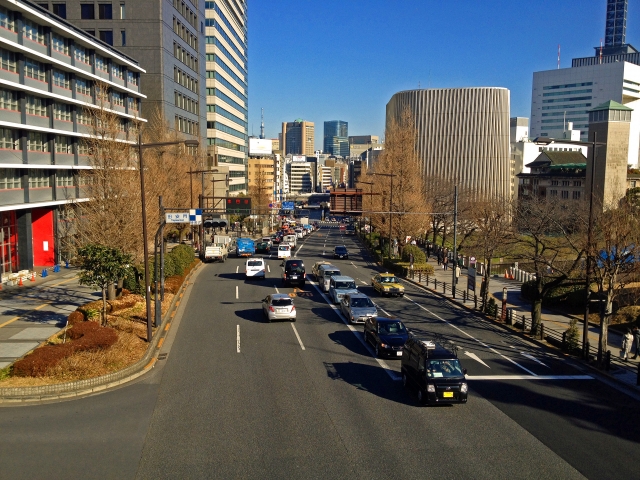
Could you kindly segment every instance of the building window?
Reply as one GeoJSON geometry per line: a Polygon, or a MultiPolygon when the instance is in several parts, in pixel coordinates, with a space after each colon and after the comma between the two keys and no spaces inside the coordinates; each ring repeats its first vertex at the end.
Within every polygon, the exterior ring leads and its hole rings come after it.
{"type": "Polygon", "coordinates": [[[109,73],[108,72],[107,60],[103,57],[99,55],[95,54],[95,65],[96,69],[109,73]]]}
{"type": "Polygon", "coordinates": [[[25,18],[23,21],[23,31],[24,37],[33,41],[44,45],[45,43],[44,27],[30,20],[25,18]]]}
{"type": "Polygon", "coordinates": [[[120,78],[118,79],[124,80],[124,69],[123,67],[119,65],[114,63],[113,65],[112,63],[112,73],[113,77],[120,78]]]}
{"type": "Polygon", "coordinates": [[[104,42],[110,45],[113,45],[113,31],[111,30],[100,30],[99,33],[99,39],[104,42]]]}
{"type": "Polygon", "coordinates": [[[89,115],[83,111],[80,111],[76,112],[76,120],[78,124],[87,125],[91,125],[91,119],[90,115],[89,115]]]}
{"type": "Polygon", "coordinates": [[[110,3],[100,3],[98,6],[98,11],[99,19],[112,19],[112,4],[110,3]]]}
{"type": "Polygon", "coordinates": [[[0,109],[5,110],[9,110],[18,111],[18,96],[17,92],[12,90],[0,89],[0,109]]]}
{"type": "MultiPolygon", "coordinates": [[[[74,181],[73,172],[70,170],[56,170],[56,187],[71,187],[74,185],[74,181]]],[[[66,138],[65,136],[61,138],[66,138]]]]}
{"type": "Polygon", "coordinates": [[[54,14],[64,19],[68,18],[67,17],[66,12],[66,4],[64,3],[53,3],[52,6],[52,10],[54,14]]]}
{"type": "Polygon", "coordinates": [[[552,180],[551,183],[552,186],[557,186],[559,185],[559,181],[555,180],[552,180]]]}
{"type": "Polygon", "coordinates": [[[55,34],[52,34],[52,46],[53,50],[65,55],[69,56],[69,46],[68,39],[55,34]]]}
{"type": "Polygon", "coordinates": [[[125,3],[120,3],[120,17],[121,19],[125,19],[125,3]]]}
{"type": "Polygon", "coordinates": [[[85,32],[90,35],[95,37],[95,30],[93,29],[86,29],[85,32]]]}
{"type": "Polygon", "coordinates": [[[3,7],[0,7],[0,28],[4,28],[13,32],[16,32],[15,23],[13,12],[3,7]]]}
{"type": "Polygon", "coordinates": [[[576,187],[580,187],[582,186],[582,182],[579,180],[575,181],[573,181],[573,186],[576,187]]]}
{"type": "Polygon", "coordinates": [[[571,182],[567,180],[563,180],[562,182],[562,186],[569,186],[571,182]]]}
{"type": "Polygon", "coordinates": [[[77,93],[89,96],[91,95],[90,81],[80,78],[76,77],[76,91],[77,93]]]}
{"type": "Polygon", "coordinates": [[[569,197],[569,193],[570,192],[562,190],[564,191],[561,191],[561,198],[564,199],[568,199],[569,197]]]}
{"type": "Polygon", "coordinates": [[[79,61],[88,65],[89,65],[89,57],[85,48],[76,44],[74,50],[74,57],[76,61],[79,61]]]}
{"type": "Polygon", "coordinates": [[[10,129],[0,128],[0,149],[19,150],[19,141],[17,137],[17,131],[10,129]]]}
{"type": "Polygon", "coordinates": [[[125,30],[121,30],[121,46],[126,46],[126,32],[125,30]]]}
{"type": "Polygon", "coordinates": [[[25,76],[44,82],[46,81],[45,65],[42,63],[27,57],[25,59],[25,71],[24,69],[25,76]]]}
{"type": "Polygon", "coordinates": [[[59,135],[55,135],[55,149],[56,153],[67,154],[72,154],[73,152],[72,148],[72,144],[69,137],[59,135]]]}
{"type": "Polygon", "coordinates": [[[118,92],[114,91],[112,91],[112,105],[124,107],[124,99],[122,94],[118,92]]]}
{"type": "Polygon", "coordinates": [[[129,85],[133,85],[137,86],[138,84],[138,76],[136,73],[129,71],[127,73],[127,82],[129,85]]]}
{"type": "Polygon", "coordinates": [[[45,99],[31,95],[26,95],[26,113],[32,115],[36,115],[46,117],[48,116],[47,112],[46,103],[45,99]]]}
{"type": "Polygon", "coordinates": [[[558,192],[556,191],[558,190],[550,190],[549,194],[553,197],[557,197],[558,192]]]}
{"type": "Polygon", "coordinates": [[[10,168],[6,169],[0,169],[0,190],[21,189],[21,178],[16,169],[10,168]]]}
{"type": "Polygon", "coordinates": [[[29,172],[29,188],[45,188],[50,186],[50,179],[49,174],[46,170],[42,169],[31,169],[29,172]]]}
{"type": "Polygon", "coordinates": [[[139,100],[136,98],[132,97],[128,97],[128,106],[129,110],[138,112],[137,111],[139,110],[139,100]]]}
{"type": "Polygon", "coordinates": [[[0,67],[2,70],[6,70],[17,74],[17,66],[15,53],[4,49],[0,49],[0,56],[1,58],[0,63],[0,67]]]}
{"type": "Polygon", "coordinates": [[[580,198],[580,191],[573,191],[572,196],[573,199],[575,200],[579,200],[580,198]]]}
{"type": "Polygon", "coordinates": [[[53,84],[58,87],[66,89],[70,89],[70,77],[68,72],[61,71],[54,68],[53,73],[53,84]]]}
{"type": "Polygon", "coordinates": [[[81,19],[95,19],[95,8],[93,3],[87,3],[85,4],[81,4],[81,19]]]}
{"type": "Polygon", "coordinates": [[[39,132],[29,132],[27,142],[27,150],[31,151],[40,152],[49,152],[49,146],[47,141],[46,134],[39,132]]]}
{"type": "Polygon", "coordinates": [[[54,118],[57,120],[72,121],[72,109],[71,105],[63,103],[55,103],[54,108],[54,118]]]}

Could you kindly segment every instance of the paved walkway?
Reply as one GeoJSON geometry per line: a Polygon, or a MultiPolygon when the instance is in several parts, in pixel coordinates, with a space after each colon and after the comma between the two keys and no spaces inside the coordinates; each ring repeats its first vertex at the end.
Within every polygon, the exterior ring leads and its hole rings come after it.
{"type": "MultiPolygon", "coordinates": [[[[92,289],[79,285],[76,268],[63,268],[57,273],[53,273],[51,268],[47,277],[36,276],[34,281],[29,280],[23,281],[23,286],[8,286],[4,283],[0,292],[0,369],[5,368],[16,360],[65,327],[68,315],[80,305],[100,298],[100,292],[96,292],[92,289]]],[[[35,270],[41,272],[42,268],[35,270]]]]}
{"type": "MultiPolygon", "coordinates": [[[[514,280],[508,280],[503,277],[492,276],[489,283],[489,292],[495,297],[500,309],[504,286],[507,288],[507,308],[514,309],[514,317],[522,318],[524,314],[528,321],[531,322],[531,310],[530,303],[521,297],[520,292],[522,283],[514,280]]],[[[637,382],[637,371],[640,358],[624,362],[619,358],[619,354],[622,336],[616,331],[609,329],[608,348],[611,352],[612,364],[610,375],[627,384],[635,387],[637,382]]],[[[542,322],[546,331],[552,330],[556,336],[561,337],[563,332],[568,329],[571,317],[543,307],[542,312],[542,322]]],[[[427,261],[434,266],[435,271],[434,275],[439,284],[437,291],[442,294],[441,281],[448,284],[445,296],[451,298],[450,286],[452,282],[452,269],[444,270],[437,263],[437,257],[433,256],[427,261]]],[[[590,323],[589,330],[589,339],[592,349],[597,348],[600,328],[590,323]]],[[[458,291],[466,289],[467,283],[467,268],[462,268],[457,287],[458,291]]],[[[481,279],[479,274],[476,279],[476,291],[479,295],[481,279]]],[[[579,318],[580,339],[582,339],[582,318],[579,318]]],[[[430,278],[429,288],[434,289],[433,277],[430,278]]],[[[470,299],[465,305],[470,306],[474,303],[470,299]]],[[[463,299],[457,298],[458,303],[464,303],[463,299]]],[[[421,283],[426,286],[426,279],[423,278],[421,283]]],[[[636,352],[632,350],[631,357],[636,352]]],[[[417,275],[414,281],[418,281],[417,275]]]]}

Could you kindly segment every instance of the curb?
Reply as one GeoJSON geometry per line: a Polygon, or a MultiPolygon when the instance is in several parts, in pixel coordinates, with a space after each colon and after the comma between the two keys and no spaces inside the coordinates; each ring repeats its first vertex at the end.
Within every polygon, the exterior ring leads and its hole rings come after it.
{"type": "Polygon", "coordinates": [[[181,299],[193,276],[200,268],[203,263],[199,262],[185,278],[183,283],[173,299],[146,351],[145,355],[137,362],[121,370],[98,377],[59,384],[28,387],[16,387],[0,388],[0,405],[23,405],[55,400],[63,400],[82,397],[94,393],[104,391],[131,381],[150,371],[155,365],[160,350],[175,315],[181,299]]]}

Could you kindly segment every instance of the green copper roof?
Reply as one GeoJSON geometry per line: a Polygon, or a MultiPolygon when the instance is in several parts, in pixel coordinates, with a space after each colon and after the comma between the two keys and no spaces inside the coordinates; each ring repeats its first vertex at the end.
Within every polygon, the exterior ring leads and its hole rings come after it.
{"type": "Polygon", "coordinates": [[[569,169],[586,169],[586,163],[566,163],[568,164],[554,165],[550,165],[549,168],[550,170],[569,169]]]}
{"type": "Polygon", "coordinates": [[[612,100],[611,100],[599,105],[588,111],[589,112],[604,110],[614,110],[629,111],[633,111],[633,109],[612,100]]]}

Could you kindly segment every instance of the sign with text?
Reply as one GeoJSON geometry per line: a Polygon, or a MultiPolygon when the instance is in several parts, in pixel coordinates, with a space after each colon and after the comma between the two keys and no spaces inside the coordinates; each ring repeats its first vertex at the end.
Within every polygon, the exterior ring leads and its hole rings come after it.
{"type": "Polygon", "coordinates": [[[245,197],[226,197],[226,213],[229,214],[250,215],[251,211],[251,198],[245,197]]]}
{"type": "Polygon", "coordinates": [[[182,212],[178,213],[166,213],[165,216],[165,222],[168,223],[189,223],[189,213],[187,212],[182,212]]]}

